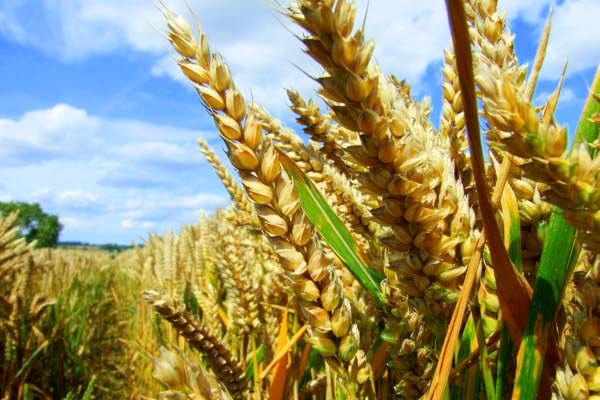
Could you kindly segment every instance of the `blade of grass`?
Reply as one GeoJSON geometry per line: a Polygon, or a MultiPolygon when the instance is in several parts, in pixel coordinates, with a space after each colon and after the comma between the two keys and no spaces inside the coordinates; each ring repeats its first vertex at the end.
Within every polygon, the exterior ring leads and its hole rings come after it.
{"type": "Polygon", "coordinates": [[[46,340],[33,352],[32,353],[23,364],[7,386],[9,386],[15,381],[23,374],[27,371],[30,366],[35,358],[49,345],[49,341],[47,340],[46,340]]]}
{"type": "Polygon", "coordinates": [[[371,362],[374,376],[377,380],[385,370],[388,355],[389,351],[389,344],[385,341],[378,338],[374,346],[375,348],[371,362]]]}
{"type": "Polygon", "coordinates": [[[201,316],[199,304],[197,299],[192,289],[192,285],[190,281],[186,281],[184,289],[183,298],[183,302],[193,315],[201,316]]]}
{"type": "MultiPolygon", "coordinates": [[[[557,341],[555,331],[551,330],[548,344],[552,346],[550,352],[546,354],[546,360],[544,361],[542,375],[539,382],[539,387],[537,391],[537,398],[545,398],[550,396],[550,393],[552,381],[555,374],[555,366],[559,360],[559,356],[557,353],[557,341]]],[[[558,83],[555,89],[549,97],[543,109],[542,120],[545,123],[549,123],[553,120],[555,111],[558,104],[566,73],[568,63],[565,63],[558,83]]],[[[531,101],[531,97],[527,100],[531,101]]]]}
{"type": "Polygon", "coordinates": [[[288,175],[292,180],[297,191],[302,208],[306,215],[317,231],[334,252],[352,273],[365,290],[373,296],[380,307],[384,307],[385,301],[380,289],[379,282],[375,278],[371,268],[367,264],[359,249],[348,230],[340,219],[335,213],[306,174],[298,168],[294,161],[283,153],[279,152],[281,163],[288,175]]]}
{"type": "Polygon", "coordinates": [[[295,372],[296,378],[299,382],[308,369],[310,353],[311,353],[312,349],[311,345],[305,341],[304,345],[298,366],[295,372]]]}
{"type": "Polygon", "coordinates": [[[504,241],[510,258],[514,266],[520,271],[522,270],[521,234],[521,228],[520,217],[517,200],[514,192],[509,184],[505,189],[501,198],[501,206],[502,218],[504,226],[504,241]]]}
{"type": "Polygon", "coordinates": [[[227,330],[229,327],[229,320],[225,311],[220,307],[219,307],[217,312],[219,317],[226,328],[227,330]]]}
{"type": "Polygon", "coordinates": [[[508,368],[514,347],[510,338],[510,334],[503,324],[501,331],[500,338],[500,342],[498,350],[498,356],[496,378],[496,400],[501,400],[506,387],[504,387],[509,369],[508,368]]]}
{"type": "Polygon", "coordinates": [[[265,347],[262,343],[257,349],[254,338],[251,335],[250,340],[250,352],[246,356],[246,377],[247,381],[253,380],[255,382],[259,380],[258,375],[255,371],[257,371],[264,358],[265,347]]]}

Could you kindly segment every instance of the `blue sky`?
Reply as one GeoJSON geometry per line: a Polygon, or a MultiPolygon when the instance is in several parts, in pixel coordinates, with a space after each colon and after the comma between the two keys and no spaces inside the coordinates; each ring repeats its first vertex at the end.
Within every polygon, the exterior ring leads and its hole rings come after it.
{"type": "MultiPolygon", "coordinates": [[[[37,201],[47,211],[58,214],[64,225],[61,240],[126,243],[143,240],[149,231],[163,232],[197,220],[200,211],[210,212],[228,203],[228,196],[198,150],[195,139],[205,137],[224,157],[212,124],[195,94],[181,77],[162,32],[165,28],[160,13],[152,0],[3,0],[0,4],[0,200],[37,201]]],[[[228,61],[237,82],[245,94],[289,124],[293,119],[286,107],[285,88],[295,88],[310,97],[315,87],[293,64],[316,76],[320,69],[300,51],[300,45],[288,30],[297,31],[262,0],[195,0],[189,2],[199,16],[213,48],[221,52],[228,61]]],[[[375,55],[383,70],[412,82],[414,95],[431,97],[436,123],[439,115],[442,50],[450,44],[443,0],[370,0],[366,35],[376,38],[377,48],[375,55]]],[[[569,69],[558,115],[560,121],[574,127],[600,57],[600,0],[570,0],[554,3],[553,33],[535,102],[542,104],[555,85],[565,60],[569,58],[569,69]]],[[[531,61],[551,0],[500,1],[500,8],[507,11],[511,29],[517,34],[516,49],[521,61],[531,61]]],[[[183,1],[171,0],[166,4],[189,17],[183,1]]],[[[366,7],[366,0],[357,2],[362,13],[366,7]]]]}

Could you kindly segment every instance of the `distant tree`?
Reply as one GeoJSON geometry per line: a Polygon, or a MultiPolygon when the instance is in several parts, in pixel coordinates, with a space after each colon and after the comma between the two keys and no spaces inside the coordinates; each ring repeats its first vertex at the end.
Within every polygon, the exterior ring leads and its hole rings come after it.
{"type": "Polygon", "coordinates": [[[5,216],[15,211],[19,212],[16,223],[21,227],[20,234],[29,242],[36,240],[36,247],[52,247],[56,246],[62,226],[59,221],[58,216],[45,213],[38,203],[12,202],[0,202],[0,214],[5,216]]]}

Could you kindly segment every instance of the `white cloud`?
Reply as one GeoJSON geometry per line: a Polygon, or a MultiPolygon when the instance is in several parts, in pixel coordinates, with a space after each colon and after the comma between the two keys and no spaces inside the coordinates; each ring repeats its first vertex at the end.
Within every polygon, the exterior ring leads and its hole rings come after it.
{"type": "MultiPolygon", "coordinates": [[[[0,4],[0,33],[22,43],[40,48],[47,53],[68,60],[76,60],[117,50],[156,53],[156,60],[151,70],[152,75],[168,77],[188,85],[173,60],[174,56],[166,40],[158,31],[165,31],[163,18],[154,2],[147,0],[60,0],[46,1],[44,7],[36,12],[43,15],[32,24],[31,11],[33,0],[0,4]]],[[[292,87],[307,95],[312,95],[315,84],[293,66],[295,64],[315,75],[319,74],[320,68],[301,51],[301,44],[287,29],[299,33],[299,30],[262,0],[197,0],[189,2],[192,9],[197,12],[209,39],[212,48],[222,53],[232,69],[236,82],[248,98],[252,98],[278,116],[287,115],[284,88],[292,87]]],[[[367,24],[367,37],[376,39],[375,57],[386,73],[392,73],[410,82],[418,88],[423,82],[427,68],[442,60],[442,50],[450,44],[446,11],[442,1],[386,0],[369,1],[358,0],[357,25],[361,22],[368,5],[367,24]]],[[[510,19],[519,18],[539,26],[552,0],[506,0],[500,3],[500,8],[507,11],[510,19]]],[[[583,8],[569,3],[592,3],[596,0],[567,1],[556,9],[555,15],[556,35],[571,41],[572,35],[563,33],[562,20],[578,21],[570,16],[574,9],[583,8]]],[[[191,21],[184,0],[171,0],[166,3],[191,21]]],[[[580,23],[577,30],[587,29],[588,24],[580,23]]],[[[591,15],[587,15],[585,21],[595,21],[591,15]]],[[[591,42],[596,36],[588,33],[591,42]]],[[[593,57],[588,50],[586,57],[593,57]]]]}
{"type": "Polygon", "coordinates": [[[79,230],[94,229],[94,224],[87,218],[80,218],[71,216],[67,216],[61,215],[60,218],[60,222],[63,226],[64,229],[71,230],[79,230]]]}
{"type": "Polygon", "coordinates": [[[173,208],[198,209],[208,207],[225,205],[228,199],[222,195],[206,194],[197,194],[199,195],[186,196],[174,197],[167,201],[163,206],[173,208]]]}
{"type": "Polygon", "coordinates": [[[27,112],[18,119],[0,119],[0,164],[9,165],[24,165],[52,160],[99,160],[104,159],[134,162],[144,162],[156,165],[167,164],[193,164],[202,161],[194,141],[200,135],[209,138],[216,136],[211,132],[200,132],[168,126],[151,124],[135,120],[117,120],[105,119],[88,114],[85,110],[66,104],[59,104],[50,108],[27,112]]]}
{"type": "Polygon", "coordinates": [[[202,209],[224,206],[228,203],[229,198],[222,194],[200,193],[193,195],[187,195],[177,196],[160,194],[152,196],[148,198],[135,198],[129,199],[124,202],[113,207],[114,210],[121,210],[121,215],[128,218],[138,219],[142,218],[149,219],[160,218],[160,211],[170,213],[174,210],[185,210],[198,211],[202,209]]]}
{"type": "Polygon", "coordinates": [[[53,197],[54,193],[54,189],[47,187],[40,187],[31,193],[31,198],[37,201],[44,201],[51,200],[53,197]]]}
{"type": "Polygon", "coordinates": [[[77,189],[72,189],[61,192],[57,194],[54,200],[56,204],[64,206],[68,206],[72,207],[83,208],[89,207],[94,205],[99,201],[96,195],[77,189]]]}
{"type": "Polygon", "coordinates": [[[66,60],[79,60],[94,54],[105,54],[125,46],[144,51],[156,52],[163,51],[166,46],[159,33],[153,26],[162,26],[161,17],[152,1],[142,0],[94,0],[74,1],[70,0],[24,1],[9,1],[2,2],[0,8],[0,32],[16,41],[38,48],[50,55],[66,60]]]}
{"type": "Polygon", "coordinates": [[[111,242],[128,242],[133,236],[140,237],[148,230],[162,230],[195,221],[199,210],[213,210],[228,203],[228,198],[212,168],[205,162],[195,140],[200,134],[209,140],[217,135],[213,132],[203,132],[147,123],[137,120],[121,120],[102,118],[70,105],[62,104],[47,109],[33,110],[13,119],[0,119],[0,180],[3,186],[1,198],[40,203],[45,211],[58,215],[65,226],[62,237],[66,240],[80,240],[111,242]],[[129,227],[126,234],[120,227],[123,220],[132,220],[123,224],[129,227]]]}
{"type": "Polygon", "coordinates": [[[79,189],[74,189],[58,190],[54,188],[42,187],[32,192],[28,197],[31,201],[41,202],[46,204],[53,208],[59,208],[71,211],[81,212],[90,211],[94,211],[100,206],[101,200],[96,194],[79,189]]]}
{"type": "MultiPolygon", "coordinates": [[[[106,54],[120,49],[154,53],[159,57],[152,70],[153,74],[181,79],[181,75],[171,59],[168,44],[160,32],[165,30],[163,18],[155,3],[147,0],[60,0],[46,1],[41,5],[35,0],[9,1],[0,4],[0,33],[18,42],[39,48],[48,54],[67,60],[79,60],[97,54],[106,54]]],[[[301,75],[291,72],[290,61],[310,68],[310,62],[298,51],[299,43],[282,25],[290,27],[289,23],[262,1],[223,0],[219,1],[197,0],[190,2],[191,8],[197,12],[214,47],[224,54],[237,74],[266,78],[282,86],[296,82],[301,75]]],[[[427,66],[441,59],[441,51],[449,42],[446,12],[442,1],[380,0],[370,2],[367,18],[367,35],[377,39],[376,56],[386,70],[417,83],[427,66]]],[[[595,40],[598,36],[600,4],[597,0],[569,0],[555,7],[553,37],[549,53],[549,64],[558,63],[545,74],[555,75],[567,55],[573,64],[573,73],[600,59],[595,40]]],[[[498,5],[511,19],[520,18],[531,24],[541,25],[552,0],[504,0],[498,5]]],[[[191,20],[183,0],[172,0],[167,4],[191,20]]],[[[246,89],[257,93],[264,84],[258,77],[256,81],[247,80],[246,89]]],[[[362,18],[366,9],[367,0],[358,0],[358,19],[362,18]]]]}
{"type": "MultiPolygon", "coordinates": [[[[0,5],[0,22],[4,22],[4,28],[0,27],[0,32],[16,41],[40,48],[48,54],[66,60],[80,60],[95,54],[105,54],[116,50],[150,52],[156,55],[157,59],[150,72],[155,76],[165,76],[184,82],[182,75],[172,59],[174,55],[165,39],[156,30],[165,30],[162,16],[151,0],[55,0],[49,1],[36,13],[44,15],[32,24],[29,9],[36,6],[0,5]]],[[[286,112],[284,88],[293,87],[308,96],[316,86],[292,64],[317,75],[320,68],[301,51],[301,44],[287,29],[300,31],[261,0],[244,1],[234,0],[197,0],[191,2],[191,8],[197,12],[213,48],[222,53],[231,67],[237,83],[247,97],[253,99],[279,116],[286,112]]],[[[441,1],[379,0],[369,4],[367,35],[376,38],[378,45],[375,55],[387,71],[418,84],[429,65],[441,59],[443,49],[449,42],[447,18],[441,1]]],[[[191,20],[182,0],[167,2],[171,6],[191,20]]],[[[358,24],[366,11],[367,0],[359,0],[358,24]]],[[[31,5],[33,0],[18,2],[31,5]]]]}
{"type": "Polygon", "coordinates": [[[141,143],[127,143],[116,147],[113,151],[116,156],[122,158],[127,158],[132,161],[159,165],[163,164],[182,165],[197,164],[203,160],[196,146],[185,146],[180,144],[157,141],[149,141],[141,143]]]}
{"type": "MultiPolygon", "coordinates": [[[[411,83],[418,84],[423,78],[427,67],[433,63],[442,59],[443,49],[449,46],[450,40],[446,10],[441,1],[429,1],[397,0],[384,2],[376,1],[370,1],[366,27],[367,37],[376,39],[375,57],[386,73],[395,73],[399,78],[406,79],[411,83]]],[[[362,18],[366,2],[360,2],[362,12],[357,15],[357,19],[362,18]]]]}
{"type": "Polygon", "coordinates": [[[230,200],[227,196],[221,194],[201,193],[200,194],[179,196],[154,195],[148,198],[141,199],[141,198],[130,199],[120,204],[112,204],[112,210],[122,216],[121,226],[126,229],[143,229],[147,230],[155,228],[166,219],[183,221],[184,220],[190,222],[195,220],[201,211],[204,211],[227,205],[230,200]]]}
{"type": "Polygon", "coordinates": [[[120,226],[124,229],[132,230],[133,229],[139,229],[150,230],[156,227],[155,223],[151,221],[140,221],[132,219],[124,219],[123,221],[122,219],[120,226]]]}
{"type": "Polygon", "coordinates": [[[600,0],[569,0],[555,7],[553,19],[551,36],[545,63],[541,73],[541,79],[558,79],[565,62],[569,63],[567,74],[571,75],[579,73],[588,69],[597,67],[600,63],[600,47],[599,43],[600,33],[600,0]]]}
{"type": "Polygon", "coordinates": [[[64,104],[59,104],[51,108],[26,112],[19,120],[0,119],[0,141],[3,145],[0,149],[0,158],[4,164],[17,164],[28,163],[34,160],[39,161],[47,160],[56,156],[67,157],[79,157],[82,151],[89,150],[97,145],[97,138],[86,135],[86,132],[96,132],[99,127],[99,120],[90,116],[83,110],[64,104]]]}
{"type": "Polygon", "coordinates": [[[158,60],[154,65],[151,70],[152,75],[158,77],[167,77],[177,81],[181,83],[185,86],[192,87],[188,80],[183,74],[174,59],[173,55],[165,55],[158,60]]]}

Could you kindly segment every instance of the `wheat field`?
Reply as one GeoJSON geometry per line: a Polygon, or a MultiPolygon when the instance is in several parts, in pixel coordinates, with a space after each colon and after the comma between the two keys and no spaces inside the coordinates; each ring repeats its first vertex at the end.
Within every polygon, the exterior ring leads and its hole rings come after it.
{"type": "Polygon", "coordinates": [[[312,100],[289,88],[288,105],[303,133],[286,126],[235,86],[235,73],[210,42],[196,15],[189,21],[160,4],[174,57],[185,78],[195,88],[222,141],[231,169],[202,138],[199,147],[232,199],[230,205],[181,228],[177,234],[150,235],[143,244],[122,252],[77,249],[37,249],[20,237],[15,214],[0,218],[0,398],[5,399],[330,399],[600,399],[600,113],[600,68],[593,82],[574,136],[554,116],[563,80],[544,104],[532,103],[551,28],[549,19],[531,66],[521,65],[515,54],[515,38],[495,0],[446,1],[453,46],[444,53],[442,73],[443,104],[440,121],[432,121],[430,104],[412,97],[410,84],[382,71],[372,56],[376,41],[368,37],[353,0],[297,0],[276,9],[303,32],[298,41],[320,69],[317,92],[312,100]]]}

